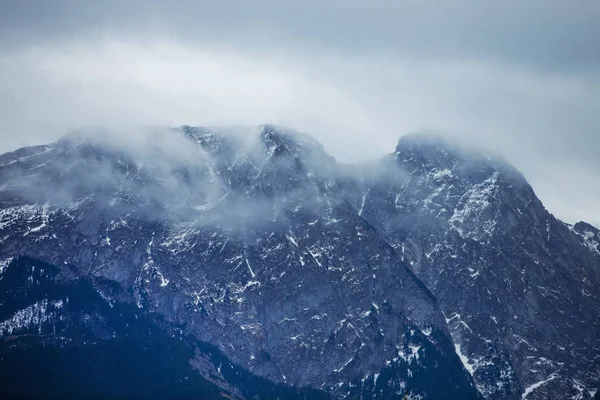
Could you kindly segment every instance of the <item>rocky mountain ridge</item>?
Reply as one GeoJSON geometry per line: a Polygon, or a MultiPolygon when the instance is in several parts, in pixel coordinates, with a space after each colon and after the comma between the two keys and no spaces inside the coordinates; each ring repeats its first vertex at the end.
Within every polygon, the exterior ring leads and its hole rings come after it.
{"type": "MultiPolygon", "coordinates": [[[[271,384],[312,389],[336,398],[528,398],[589,398],[598,385],[599,339],[598,327],[600,266],[599,231],[584,222],[571,227],[550,216],[523,177],[504,161],[465,151],[434,137],[414,135],[401,138],[395,153],[359,171],[336,163],[312,137],[267,124],[255,132],[240,134],[187,126],[161,133],[141,146],[104,141],[85,135],[71,135],[49,145],[23,149],[0,156],[0,253],[4,275],[20,267],[22,257],[49,264],[61,271],[52,278],[64,285],[83,280],[109,305],[128,305],[165,331],[215,346],[220,356],[203,354],[204,362],[192,362],[197,371],[229,395],[247,399],[261,394],[243,392],[244,384],[224,377],[217,361],[225,357],[231,365],[271,384]],[[120,288],[108,292],[102,281],[120,288]]],[[[29,301],[25,290],[21,295],[22,308],[7,310],[0,329],[3,351],[14,350],[14,338],[32,330],[45,337],[54,300],[29,301]]],[[[87,326],[93,332],[105,330],[109,317],[100,313],[87,326]]],[[[71,337],[73,329],[65,326],[49,337],[71,337]]],[[[124,334],[115,328],[95,340],[124,334]]],[[[285,398],[274,390],[267,396],[285,398]]]]}

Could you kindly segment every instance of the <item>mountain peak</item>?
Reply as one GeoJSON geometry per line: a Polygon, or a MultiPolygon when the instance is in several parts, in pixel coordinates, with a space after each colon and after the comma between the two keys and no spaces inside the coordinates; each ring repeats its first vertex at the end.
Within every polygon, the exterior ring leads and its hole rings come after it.
{"type": "Polygon", "coordinates": [[[499,154],[490,151],[484,148],[479,148],[464,143],[458,140],[454,140],[438,133],[426,131],[408,134],[400,138],[394,156],[396,163],[409,173],[422,173],[431,174],[435,177],[452,175],[453,177],[462,179],[473,184],[479,184],[496,175],[498,182],[502,182],[529,190],[530,187],[525,177],[512,165],[499,154]]]}
{"type": "Polygon", "coordinates": [[[403,157],[412,154],[427,154],[432,161],[437,161],[454,162],[467,159],[484,161],[488,162],[507,163],[501,155],[493,153],[486,149],[477,147],[439,133],[430,131],[423,131],[410,133],[401,137],[398,142],[395,151],[396,156],[403,157]]]}

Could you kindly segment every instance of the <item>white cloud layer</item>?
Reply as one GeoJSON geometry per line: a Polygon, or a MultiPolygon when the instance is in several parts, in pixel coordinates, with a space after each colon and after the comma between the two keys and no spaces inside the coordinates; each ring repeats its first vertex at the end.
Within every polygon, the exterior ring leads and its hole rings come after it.
{"type": "MultiPolygon", "coordinates": [[[[500,27],[492,23],[487,27],[474,17],[490,18],[489,11],[465,1],[462,9],[474,12],[471,20],[454,9],[448,11],[456,24],[457,40],[464,36],[467,43],[458,44],[446,37],[448,52],[431,44],[426,28],[414,26],[414,37],[400,39],[396,48],[392,39],[405,30],[392,30],[386,11],[357,4],[343,10],[327,1],[327,7],[300,8],[294,19],[287,14],[265,15],[274,25],[267,27],[254,9],[246,22],[234,9],[229,16],[235,22],[214,27],[206,16],[196,23],[214,30],[207,36],[184,18],[182,28],[173,28],[171,19],[162,20],[160,11],[145,10],[153,16],[126,30],[97,23],[91,31],[67,15],[64,30],[32,21],[27,36],[23,27],[5,28],[8,39],[0,48],[0,152],[52,140],[70,130],[90,125],[123,128],[145,125],[255,125],[265,123],[281,124],[311,133],[341,162],[360,162],[392,152],[400,135],[423,129],[434,129],[464,141],[500,151],[524,173],[551,212],[569,222],[583,219],[600,225],[600,71],[595,59],[580,49],[588,38],[577,29],[594,19],[594,13],[570,10],[561,28],[569,30],[572,58],[564,45],[546,43],[535,27],[525,27],[526,17],[515,15],[514,26],[505,27],[507,35],[529,32],[531,58],[527,59],[524,44],[514,41],[515,51],[509,52],[500,27]],[[363,12],[367,25],[357,32],[351,23],[359,20],[363,12]],[[148,21],[159,21],[160,29],[147,27],[148,21]],[[322,15],[340,15],[326,24],[322,15]],[[491,53],[484,52],[486,33],[491,53]],[[330,34],[337,28],[347,36],[330,34]],[[316,17],[312,30],[309,20],[316,17]],[[484,36],[471,39],[469,34],[484,36]]],[[[437,12],[429,12],[412,4],[416,17],[440,24],[451,33],[452,25],[437,12]]],[[[541,15],[556,23],[562,10],[554,1],[541,15]]],[[[217,8],[212,10],[216,21],[229,14],[217,8]]],[[[106,21],[120,19],[108,14],[106,21]]]]}

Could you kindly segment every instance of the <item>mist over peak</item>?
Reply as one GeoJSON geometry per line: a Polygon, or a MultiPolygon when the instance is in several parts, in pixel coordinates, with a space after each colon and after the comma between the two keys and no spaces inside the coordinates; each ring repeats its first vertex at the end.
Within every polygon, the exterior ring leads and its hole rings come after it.
{"type": "Polygon", "coordinates": [[[432,175],[440,182],[457,179],[476,185],[482,184],[493,177],[506,185],[525,188],[533,195],[533,191],[523,175],[499,156],[432,132],[412,133],[401,137],[394,153],[375,162],[352,164],[340,164],[309,134],[270,124],[251,127],[194,127],[186,125],[176,128],[140,128],[132,132],[98,128],[73,132],[46,146],[29,148],[4,155],[0,173],[5,182],[1,191],[3,204],[8,206],[23,199],[31,203],[60,205],[75,204],[89,197],[104,208],[116,210],[134,203],[144,206],[138,211],[154,218],[194,219],[200,225],[262,224],[271,220],[285,224],[288,218],[279,211],[294,205],[318,210],[344,201],[375,182],[384,186],[392,184],[417,192],[421,190],[415,183],[415,177],[432,175]]]}

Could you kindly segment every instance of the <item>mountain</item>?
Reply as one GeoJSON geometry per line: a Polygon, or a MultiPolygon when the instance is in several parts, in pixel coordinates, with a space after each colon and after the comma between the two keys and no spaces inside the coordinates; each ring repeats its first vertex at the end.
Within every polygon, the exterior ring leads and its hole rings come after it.
{"type": "Polygon", "coordinates": [[[73,133],[52,144],[22,149],[0,156],[0,376],[6,377],[0,386],[9,395],[36,399],[86,393],[89,397],[186,398],[203,393],[204,398],[528,398],[589,398],[599,385],[600,233],[585,222],[570,227],[547,212],[521,174],[501,159],[464,149],[431,135],[403,136],[394,153],[366,166],[341,166],[310,136],[268,124],[254,131],[192,127],[153,131],[142,141],[93,133],[73,133]],[[36,393],[30,381],[35,377],[44,384],[36,393]],[[36,366],[14,360],[40,360],[36,366]],[[111,366],[128,365],[118,374],[111,366]]]}
{"type": "Polygon", "coordinates": [[[405,173],[397,180],[366,181],[353,203],[362,210],[361,216],[371,223],[400,254],[438,299],[447,321],[457,353],[475,380],[481,393],[488,398],[517,398],[521,393],[528,398],[589,398],[588,391],[596,390],[599,371],[598,365],[600,328],[598,323],[600,258],[597,229],[585,223],[569,226],[556,219],[546,210],[522,175],[503,160],[458,148],[438,138],[411,135],[401,138],[394,155],[383,161],[389,169],[397,167],[405,173]]]}

